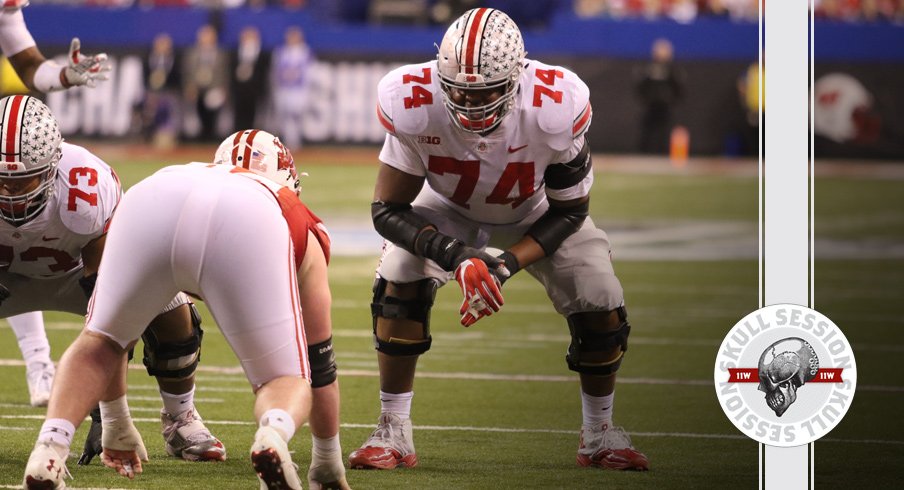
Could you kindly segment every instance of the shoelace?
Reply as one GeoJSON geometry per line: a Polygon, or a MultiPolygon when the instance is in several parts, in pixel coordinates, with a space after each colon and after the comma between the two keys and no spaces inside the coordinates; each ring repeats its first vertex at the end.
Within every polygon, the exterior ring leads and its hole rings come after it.
{"type": "Polygon", "coordinates": [[[630,438],[622,427],[610,427],[602,433],[602,445],[611,449],[624,449],[632,446],[630,438]]]}

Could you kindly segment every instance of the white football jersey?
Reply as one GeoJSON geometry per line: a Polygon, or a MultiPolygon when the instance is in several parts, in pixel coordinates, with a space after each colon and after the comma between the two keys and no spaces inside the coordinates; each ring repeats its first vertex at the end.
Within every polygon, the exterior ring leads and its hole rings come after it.
{"type": "Polygon", "coordinates": [[[9,272],[37,279],[57,277],[82,265],[81,252],[85,245],[104,234],[121,196],[121,187],[118,179],[110,166],[84,148],[63,142],[62,147],[62,158],[58,165],[56,180],[53,192],[41,213],[30,221],[17,227],[0,219],[0,267],[8,267],[9,272]]]}
{"type": "Polygon", "coordinates": [[[5,57],[10,57],[36,44],[33,38],[27,29],[22,12],[17,7],[13,9],[8,9],[4,8],[0,9],[0,49],[5,57]]]}
{"type": "Polygon", "coordinates": [[[572,161],[583,146],[583,135],[589,127],[592,113],[589,101],[589,89],[573,72],[561,67],[544,64],[534,60],[525,60],[525,67],[520,77],[519,93],[515,96],[512,108],[495,130],[484,136],[463,131],[453,124],[443,102],[443,93],[436,72],[436,62],[403,66],[387,74],[378,85],[377,118],[388,133],[380,155],[382,162],[406,173],[426,177],[428,190],[469,219],[489,224],[505,224],[518,222],[543,203],[547,196],[560,200],[579,198],[589,193],[593,177],[592,172],[581,182],[567,189],[546,189],[544,183],[544,172],[548,166],[572,161]]]}

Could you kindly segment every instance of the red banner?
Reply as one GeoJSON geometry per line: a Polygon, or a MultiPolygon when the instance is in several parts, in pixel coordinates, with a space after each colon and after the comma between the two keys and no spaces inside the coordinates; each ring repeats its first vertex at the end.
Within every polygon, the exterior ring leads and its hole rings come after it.
{"type": "MultiPolygon", "coordinates": [[[[729,374],[728,382],[733,383],[759,383],[758,368],[728,368],[729,374]]],[[[820,368],[812,379],[806,381],[812,383],[843,383],[841,374],[844,368],[820,368]]]]}

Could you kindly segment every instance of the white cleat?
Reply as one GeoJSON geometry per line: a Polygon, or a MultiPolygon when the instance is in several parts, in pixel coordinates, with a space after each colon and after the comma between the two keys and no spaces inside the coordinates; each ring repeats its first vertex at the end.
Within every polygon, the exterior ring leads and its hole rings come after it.
{"type": "Polygon", "coordinates": [[[311,490],[350,490],[345,475],[345,469],[341,451],[337,451],[325,457],[320,455],[315,452],[312,455],[312,461],[308,473],[308,482],[311,490]]]}
{"type": "Polygon", "coordinates": [[[412,424],[409,418],[404,419],[391,411],[380,415],[376,429],[360,448],[351,453],[349,457],[349,467],[355,469],[394,469],[400,467],[415,467],[418,462],[413,443],[412,424]]]}
{"type": "Polygon", "coordinates": [[[254,442],[250,451],[252,465],[260,481],[260,490],[302,490],[302,485],[297,472],[297,466],[293,463],[286,443],[274,428],[267,426],[259,428],[256,433],[254,442]]]}
{"type": "Polygon", "coordinates": [[[224,446],[206,427],[196,410],[192,408],[174,417],[170,416],[165,410],[161,410],[162,433],[165,440],[166,450],[169,455],[182,458],[188,461],[224,461],[226,457],[226,451],[224,446]]]}
{"type": "Polygon", "coordinates": [[[30,404],[35,407],[46,407],[49,402],[53,380],[55,373],[55,369],[52,363],[47,363],[39,362],[30,364],[27,370],[26,377],[30,395],[30,404]]]}
{"type": "Polygon", "coordinates": [[[69,451],[61,445],[48,442],[37,442],[28,460],[23,481],[23,487],[27,490],[41,490],[62,489],[66,487],[64,479],[71,476],[65,465],[65,461],[69,451]]]}

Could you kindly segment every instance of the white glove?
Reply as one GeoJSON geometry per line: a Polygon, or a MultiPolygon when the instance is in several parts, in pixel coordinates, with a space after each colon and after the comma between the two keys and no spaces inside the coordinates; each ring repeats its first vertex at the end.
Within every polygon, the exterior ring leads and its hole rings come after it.
{"type": "Polygon", "coordinates": [[[83,55],[80,51],[80,40],[74,37],[71,42],[68,57],[68,65],[64,70],[63,75],[69,86],[83,86],[94,87],[98,81],[108,80],[107,73],[111,71],[106,54],[102,53],[95,55],[83,55]]]}

